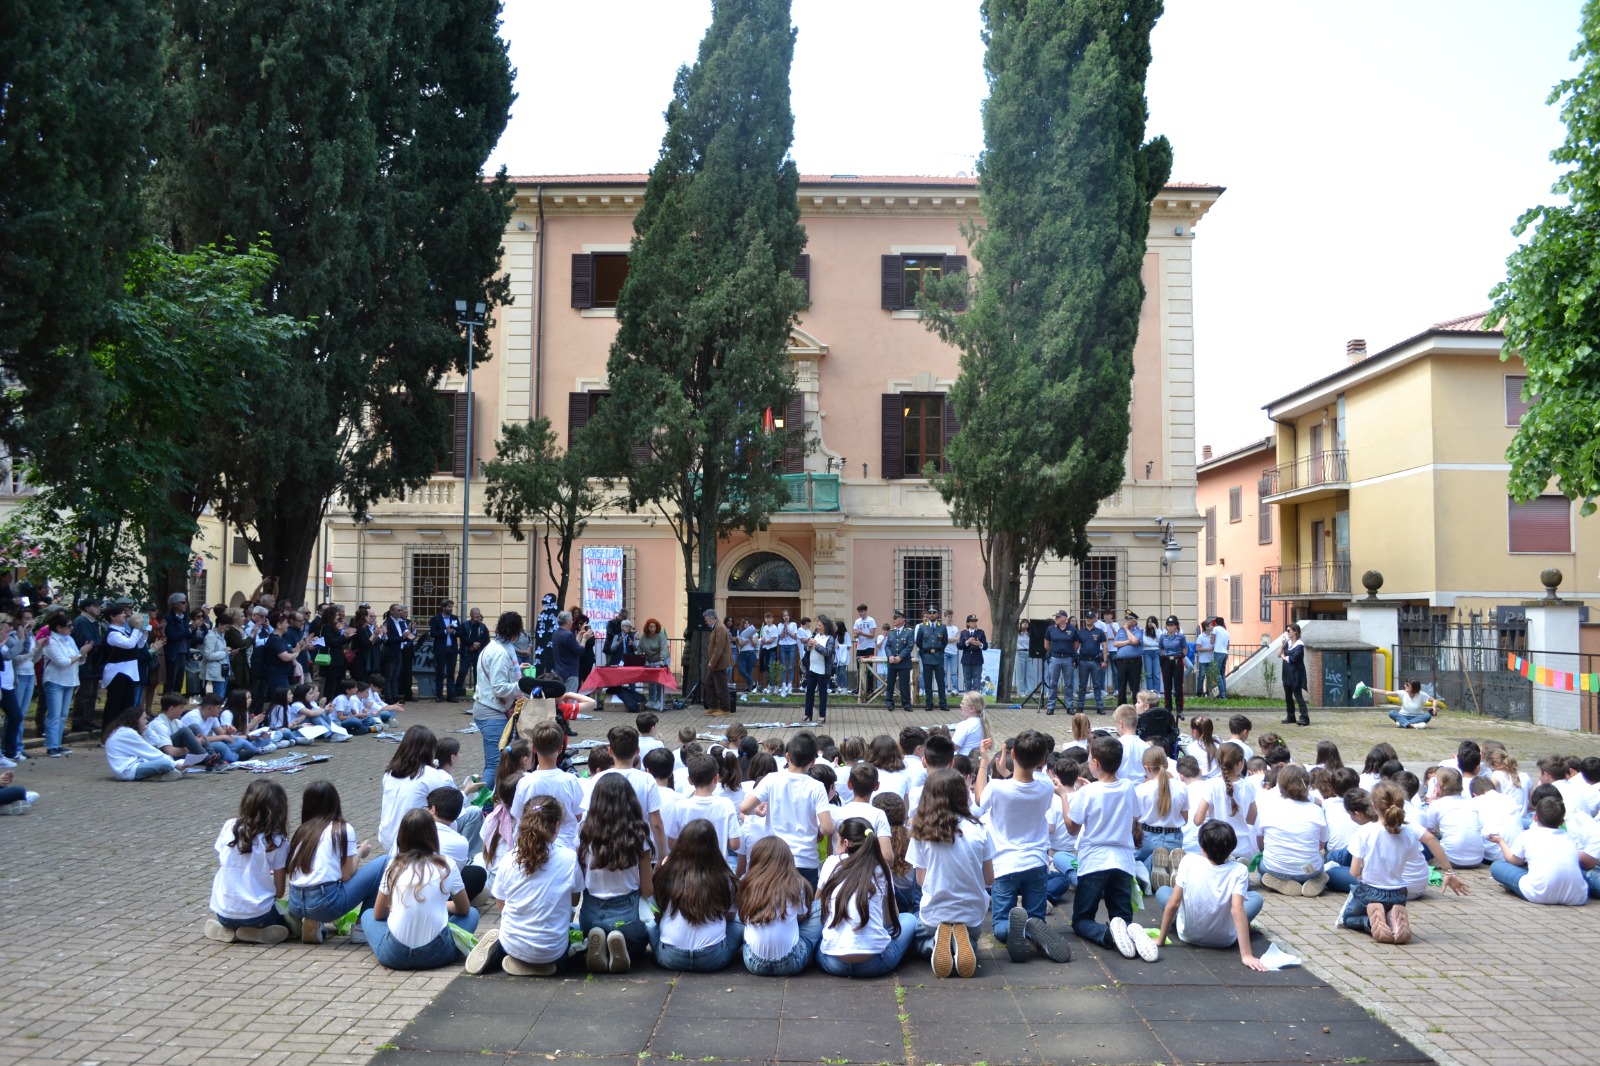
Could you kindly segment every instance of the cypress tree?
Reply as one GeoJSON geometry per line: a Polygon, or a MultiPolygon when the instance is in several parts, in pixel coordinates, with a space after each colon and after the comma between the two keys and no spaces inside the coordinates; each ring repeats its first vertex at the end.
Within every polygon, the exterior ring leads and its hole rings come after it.
{"type": "MultiPolygon", "coordinates": [[[[506,302],[508,283],[496,273],[512,195],[503,173],[485,183],[480,168],[505,127],[512,98],[511,72],[498,30],[499,0],[349,0],[331,17],[328,5],[310,0],[165,0],[172,20],[164,113],[169,122],[151,197],[175,246],[183,250],[238,236],[269,235],[281,260],[267,291],[267,310],[314,323],[313,331],[290,345],[282,366],[246,366],[259,405],[256,418],[221,479],[219,513],[245,526],[253,559],[289,599],[300,600],[328,501],[337,495],[360,517],[374,502],[430,477],[447,447],[449,412],[433,391],[443,371],[467,365],[453,300],[506,302]]],[[[478,332],[474,360],[488,358],[487,330],[478,332]]]]}
{"type": "Polygon", "coordinates": [[[627,504],[632,510],[653,504],[670,524],[680,545],[689,592],[715,590],[719,540],[738,528],[753,531],[781,502],[783,435],[765,432],[766,412],[780,411],[794,384],[785,349],[804,291],[791,272],[806,239],[799,218],[797,167],[789,157],[793,134],[789,79],[794,43],[789,0],[714,0],[711,22],[693,65],[680,69],[666,114],[668,128],[635,225],[629,272],[618,300],[619,328],[607,362],[611,395],[589,432],[603,448],[608,442],[610,471],[628,477],[627,504]]]}
{"type": "Polygon", "coordinates": [[[1087,524],[1123,479],[1131,423],[1132,355],[1144,293],[1140,272],[1148,230],[1149,204],[1170,175],[1171,147],[1163,136],[1145,142],[1145,77],[1151,59],[1150,34],[1163,6],[1159,0],[984,0],[983,12],[989,97],[983,106],[985,148],[978,165],[984,222],[972,244],[981,268],[973,280],[969,311],[958,315],[946,309],[954,277],[924,297],[925,322],[961,350],[961,370],[950,397],[962,428],[948,448],[949,473],[936,482],[958,525],[978,530],[993,629],[1004,641],[1001,678],[1010,678],[1019,615],[1046,554],[1082,559],[1088,554],[1087,524]]]}

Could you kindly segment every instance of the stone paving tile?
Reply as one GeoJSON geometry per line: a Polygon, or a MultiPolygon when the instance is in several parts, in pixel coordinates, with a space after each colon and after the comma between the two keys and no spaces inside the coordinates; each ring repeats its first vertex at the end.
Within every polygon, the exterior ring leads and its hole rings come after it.
{"type": "MultiPolygon", "coordinates": [[[[33,815],[0,821],[6,857],[0,926],[13,933],[0,948],[12,992],[0,1005],[0,1060],[15,1062],[185,1063],[203,1058],[265,1065],[365,1063],[441,995],[473,995],[454,970],[394,974],[377,965],[367,950],[335,939],[322,947],[219,945],[201,938],[214,862],[211,844],[248,782],[244,774],[196,775],[171,784],[115,783],[93,741],[78,740],[71,760],[32,759],[17,770],[17,781],[45,796],[33,815]],[[49,930],[25,941],[17,930],[49,930]]],[[[1405,949],[1386,948],[1328,928],[1336,901],[1270,897],[1261,925],[1284,946],[1307,959],[1307,971],[1273,976],[1288,984],[1328,981],[1397,1026],[1405,1037],[1443,1060],[1474,1066],[1527,1061],[1527,1052],[1481,1043],[1481,1018],[1515,1016],[1538,1035],[1538,1056],[1547,1063],[1592,1062],[1592,1053],[1576,1035],[1600,1027],[1600,1010],[1585,993],[1600,940],[1595,908],[1555,913],[1513,900],[1476,871],[1467,873],[1474,897],[1421,902],[1414,911],[1419,940],[1405,949]],[[1562,944],[1561,952],[1530,952],[1519,944],[1562,944]]],[[[982,969],[966,990],[1007,990],[1013,1011],[1040,1028],[1060,1023],[1086,1035],[1100,1019],[1147,1011],[1159,1035],[1186,1018],[1184,981],[1075,943],[1076,960],[1061,971],[1040,959],[1018,968],[986,942],[980,949],[982,969]],[[1124,996],[1126,1009],[1095,998],[1095,988],[1124,996]]],[[[809,1038],[845,1013],[880,1019],[855,1051],[876,1061],[903,1061],[889,982],[844,983],[815,974],[788,981],[773,1013],[760,1041],[717,1048],[739,1059],[823,1055],[809,1038]]],[[[1449,755],[1462,736],[1503,738],[1527,767],[1545,751],[1600,754],[1600,738],[1449,714],[1428,732],[1393,730],[1369,712],[1314,712],[1314,727],[1284,733],[1297,748],[1327,736],[1355,763],[1376,740],[1393,742],[1407,761],[1449,755]]],[[[665,1008],[664,982],[642,974],[635,981],[567,982],[527,992],[524,1035],[505,1061],[555,1054],[536,1036],[554,1017],[586,1013],[580,1004],[606,1002],[606,1015],[669,1019],[691,1038],[695,1019],[665,1008]]],[[[332,761],[280,779],[295,811],[306,782],[323,777],[339,785],[346,812],[365,837],[375,834],[379,804],[378,778],[393,746],[360,740],[326,750],[332,761]]],[[[824,729],[837,739],[955,720],[955,713],[898,712],[836,704],[824,729]]],[[[996,707],[990,716],[1001,737],[1031,727],[1066,736],[1070,718],[996,707]]],[[[742,976],[712,1017],[736,1022],[772,999],[742,976]]],[[[404,717],[444,732],[470,723],[460,706],[418,704],[404,717]]],[[[705,717],[696,710],[665,713],[659,730],[669,741],[684,722],[708,732],[730,720],[705,717]]],[[[911,961],[900,972],[909,1002],[936,1003],[939,993],[911,961]]],[[[799,704],[741,705],[740,720],[799,720],[799,704]]],[[[582,736],[598,737],[628,716],[611,709],[577,725],[582,736]]],[[[466,1058],[389,1049],[382,1061],[442,1063],[466,1058]]],[[[1278,727],[1274,707],[1247,709],[1259,734],[1278,727]]],[[[477,769],[478,737],[463,736],[464,771],[477,769]]],[[[648,1053],[672,1062],[661,1038],[656,1032],[648,1053]]],[[[1220,955],[1201,966],[1239,969],[1220,955]]],[[[501,1061],[477,1052],[474,1063],[501,1061]]]]}

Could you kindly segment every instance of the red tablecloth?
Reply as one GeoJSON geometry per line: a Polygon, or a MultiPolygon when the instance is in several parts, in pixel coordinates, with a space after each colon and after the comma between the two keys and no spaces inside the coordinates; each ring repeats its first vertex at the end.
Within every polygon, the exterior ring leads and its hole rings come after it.
{"type": "Polygon", "coordinates": [[[678,692],[678,687],[671,671],[665,668],[653,667],[608,666],[593,668],[580,687],[580,692],[589,692],[602,688],[644,683],[653,683],[663,686],[667,691],[678,692]]]}

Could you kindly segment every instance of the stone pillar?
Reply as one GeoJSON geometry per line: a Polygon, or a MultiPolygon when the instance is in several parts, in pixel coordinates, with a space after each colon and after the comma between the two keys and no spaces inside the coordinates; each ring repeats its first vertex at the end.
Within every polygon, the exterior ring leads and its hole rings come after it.
{"type": "MultiPolygon", "coordinates": [[[[1545,598],[1523,602],[1527,619],[1528,657],[1537,666],[1573,674],[1581,670],[1579,603],[1561,600],[1555,593],[1564,575],[1552,567],[1542,572],[1540,578],[1547,591],[1545,598]]],[[[1565,691],[1535,684],[1532,693],[1532,719],[1537,724],[1567,729],[1579,729],[1581,721],[1581,695],[1579,691],[1565,691]]]]}
{"type": "MultiPolygon", "coordinates": [[[[1352,600],[1347,609],[1347,619],[1358,623],[1360,631],[1359,640],[1363,643],[1382,649],[1391,657],[1398,653],[1399,635],[1399,608],[1395,604],[1374,600],[1352,600]]],[[[1395,689],[1403,682],[1398,675],[1385,680],[1380,669],[1374,669],[1374,685],[1389,690],[1395,689]]],[[[1375,668],[1386,661],[1386,656],[1375,656],[1375,668]]],[[[1391,663],[1392,668],[1398,671],[1398,663],[1391,663]]]]}

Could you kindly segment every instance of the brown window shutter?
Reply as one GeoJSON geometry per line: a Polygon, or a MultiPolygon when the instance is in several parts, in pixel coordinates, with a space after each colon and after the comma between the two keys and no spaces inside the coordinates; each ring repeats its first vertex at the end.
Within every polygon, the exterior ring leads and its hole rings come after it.
{"type": "MultiPolygon", "coordinates": [[[[1205,565],[1216,565],[1217,554],[1216,533],[1217,527],[1216,510],[1213,506],[1205,511],[1205,565]]],[[[1208,611],[1209,616],[1215,614],[1214,607],[1208,611]]]]}
{"type": "Polygon", "coordinates": [[[634,445],[631,452],[631,459],[635,465],[649,463],[653,457],[651,449],[648,443],[640,442],[634,445]]]}
{"type": "Polygon", "coordinates": [[[576,253],[571,256],[571,304],[572,308],[587,309],[593,307],[594,256],[588,253],[576,253]]]}
{"type": "Polygon", "coordinates": [[[1522,399],[1522,391],[1527,379],[1524,375],[1509,375],[1504,378],[1505,386],[1505,425],[1517,427],[1528,410],[1529,404],[1522,399]]]}
{"type": "Polygon", "coordinates": [[[947,393],[943,399],[942,417],[943,421],[943,443],[941,467],[941,471],[948,472],[950,468],[949,463],[949,450],[954,437],[959,431],[959,422],[950,397],[947,393]]]}
{"type": "Polygon", "coordinates": [[[472,400],[471,394],[464,391],[459,391],[452,394],[452,445],[451,458],[454,477],[466,478],[471,464],[471,443],[468,437],[467,424],[469,411],[472,400]]]}
{"type": "Polygon", "coordinates": [[[882,398],[881,455],[881,476],[886,479],[900,479],[904,477],[904,425],[903,398],[898,394],[883,394],[882,398]]]}
{"type": "Polygon", "coordinates": [[[898,255],[882,255],[881,260],[881,305],[884,310],[901,310],[904,306],[904,275],[902,257],[898,255]]]}
{"type": "MultiPolygon", "coordinates": [[[[964,275],[967,271],[967,257],[959,255],[945,255],[942,261],[942,276],[947,277],[954,274],[960,274],[964,275]]],[[[953,310],[965,310],[967,306],[966,296],[963,290],[963,294],[956,298],[952,305],[953,310]]]]}
{"type": "Polygon", "coordinates": [[[569,450],[573,447],[576,435],[586,424],[591,414],[591,401],[590,394],[583,392],[569,393],[567,446],[569,450]]]}
{"type": "MultiPolygon", "coordinates": [[[[435,466],[437,474],[453,475],[456,464],[455,458],[456,442],[454,420],[449,435],[445,440],[445,445],[438,454],[435,466]]],[[[453,419],[455,392],[448,390],[436,390],[436,396],[446,409],[451,411],[453,419]]],[[[408,403],[410,398],[402,393],[402,403],[408,403]]]]}
{"type": "Polygon", "coordinates": [[[1558,495],[1544,495],[1522,504],[1508,497],[1509,519],[1509,550],[1513,552],[1534,553],[1571,553],[1571,533],[1570,502],[1566,497],[1558,495]]]}
{"type": "Polygon", "coordinates": [[[799,474],[804,472],[805,443],[806,435],[804,404],[804,397],[797,393],[788,398],[785,410],[785,431],[784,466],[786,474],[799,474]]]}
{"type": "Polygon", "coordinates": [[[802,253],[797,256],[792,272],[793,276],[801,282],[804,288],[805,305],[809,307],[811,300],[811,292],[810,257],[808,253],[802,253]]]}

